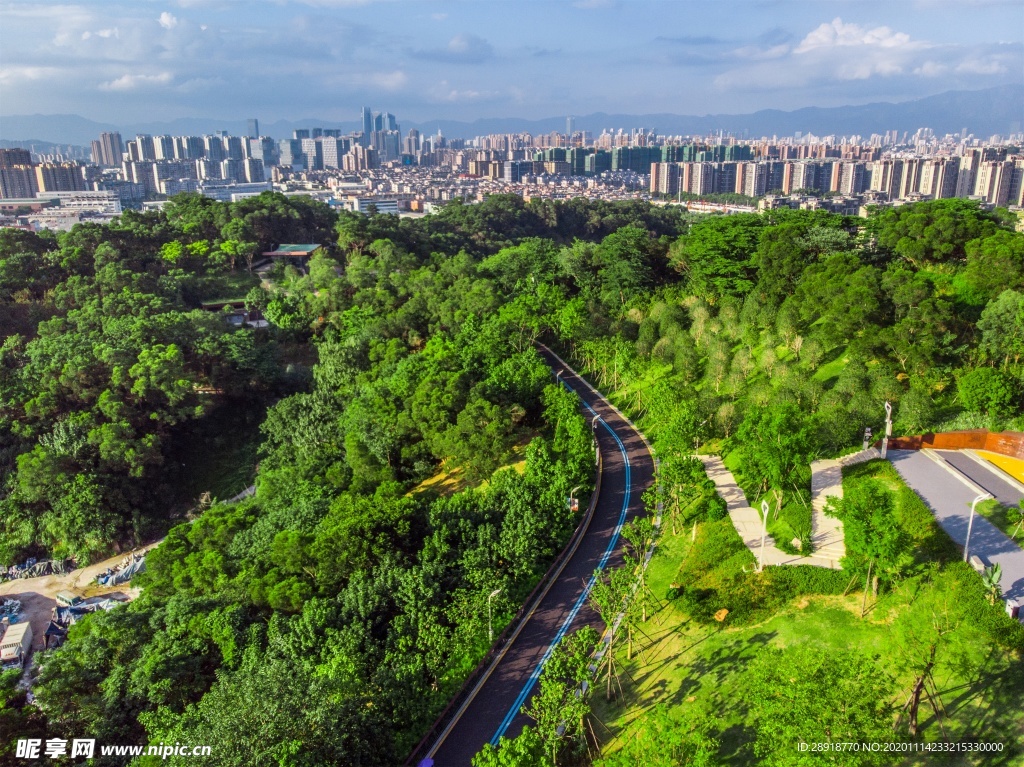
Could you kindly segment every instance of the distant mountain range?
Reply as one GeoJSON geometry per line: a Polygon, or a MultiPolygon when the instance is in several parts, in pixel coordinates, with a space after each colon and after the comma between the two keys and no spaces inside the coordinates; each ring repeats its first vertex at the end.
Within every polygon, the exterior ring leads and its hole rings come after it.
{"type": "MultiPolygon", "coordinates": [[[[692,116],[662,113],[637,115],[597,113],[574,117],[575,128],[596,134],[605,129],[648,128],[668,135],[706,135],[720,131],[741,137],[784,136],[798,132],[820,135],[867,135],[894,130],[901,132],[926,127],[941,135],[965,130],[979,137],[1024,131],[1024,83],[976,91],[952,91],[911,101],[825,108],[809,107],[792,111],[762,110],[748,114],[692,116]]],[[[117,125],[96,122],[77,115],[0,115],[0,141],[34,141],[88,146],[102,131],[119,130],[126,139],[138,134],[205,135],[222,129],[236,135],[245,135],[246,119],[218,120],[203,118],[180,118],[173,121],[117,125]]],[[[489,118],[468,122],[445,120],[423,122],[401,121],[403,132],[412,127],[430,135],[440,130],[446,137],[465,138],[493,133],[527,132],[535,134],[566,130],[565,115],[537,120],[514,118],[489,118]]],[[[316,127],[339,128],[346,132],[359,129],[359,123],[305,119],[261,124],[261,133],[278,138],[290,137],[294,129],[316,127]]]]}

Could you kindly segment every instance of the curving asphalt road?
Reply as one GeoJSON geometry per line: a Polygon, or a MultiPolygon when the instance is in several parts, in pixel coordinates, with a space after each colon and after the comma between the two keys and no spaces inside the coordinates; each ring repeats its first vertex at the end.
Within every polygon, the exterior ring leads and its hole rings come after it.
{"type": "Polygon", "coordinates": [[[597,415],[596,432],[603,458],[600,494],[591,521],[578,546],[551,587],[502,654],[497,657],[473,696],[426,754],[436,767],[469,767],[472,757],[488,742],[497,743],[499,736],[516,737],[529,720],[519,712],[531,695],[544,662],[561,636],[587,624],[601,629],[600,620],[586,602],[595,569],[621,562],[619,531],[624,523],[642,511],[642,492],[653,482],[654,462],[642,437],[603,397],[545,346],[538,350],[554,371],[561,371],[561,380],[582,398],[585,413],[591,420],[597,415]]]}

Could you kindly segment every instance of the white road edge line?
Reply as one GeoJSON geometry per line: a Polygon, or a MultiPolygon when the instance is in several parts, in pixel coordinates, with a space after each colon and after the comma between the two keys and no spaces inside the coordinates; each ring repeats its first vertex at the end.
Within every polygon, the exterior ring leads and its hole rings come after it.
{"type": "Polygon", "coordinates": [[[969,449],[965,449],[960,451],[987,470],[995,476],[1009,484],[1019,492],[1024,493],[1024,484],[1023,484],[996,465],[990,462],[980,455],[975,450],[969,449]]]}
{"type": "Polygon", "coordinates": [[[980,487],[970,480],[954,467],[948,464],[935,450],[928,448],[921,450],[926,456],[948,472],[973,491],[979,495],[990,495],[987,490],[980,487]]]}

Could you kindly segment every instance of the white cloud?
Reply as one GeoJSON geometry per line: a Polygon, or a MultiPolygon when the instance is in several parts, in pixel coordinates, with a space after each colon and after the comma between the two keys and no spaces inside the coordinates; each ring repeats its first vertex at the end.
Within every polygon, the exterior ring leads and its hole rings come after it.
{"type": "Polygon", "coordinates": [[[908,34],[895,32],[885,25],[869,29],[853,23],[845,23],[838,16],[830,23],[823,23],[804,38],[793,52],[800,54],[823,48],[834,48],[838,46],[862,46],[903,49],[911,47],[920,47],[922,43],[912,41],[908,34]]]}
{"type": "Polygon", "coordinates": [[[109,91],[128,91],[151,86],[159,86],[166,85],[172,81],[173,75],[169,72],[163,72],[155,75],[136,75],[126,74],[112,81],[101,83],[99,86],[100,90],[109,91]]]}
{"type": "Polygon", "coordinates": [[[63,71],[56,67],[30,66],[15,66],[11,67],[0,68],[0,83],[11,85],[17,82],[28,81],[37,81],[52,78],[63,71]]]}
{"type": "MultiPolygon", "coordinates": [[[[87,30],[81,33],[81,40],[88,40],[94,37],[105,39],[116,39],[120,37],[120,30],[115,26],[114,28],[102,29],[95,31],[87,30]]],[[[54,37],[54,45],[64,45],[70,42],[70,36],[66,33],[61,33],[54,37]]]]}
{"type": "Polygon", "coordinates": [[[956,66],[956,72],[971,74],[990,75],[1003,73],[1008,70],[1003,64],[994,59],[983,60],[981,59],[966,59],[956,66]]]}
{"type": "Polygon", "coordinates": [[[172,29],[178,25],[178,19],[168,11],[163,11],[157,20],[161,27],[168,30],[172,29]]]}

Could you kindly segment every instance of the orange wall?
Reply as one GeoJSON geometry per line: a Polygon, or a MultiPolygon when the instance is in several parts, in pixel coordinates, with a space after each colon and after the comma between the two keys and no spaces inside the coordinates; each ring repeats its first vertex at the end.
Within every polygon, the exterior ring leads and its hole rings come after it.
{"type": "Polygon", "coordinates": [[[1001,432],[995,433],[984,430],[970,430],[937,434],[929,433],[921,435],[891,438],[888,446],[893,449],[920,449],[924,448],[947,449],[967,449],[986,450],[1016,458],[1024,459],[1024,432],[1001,432]]]}

